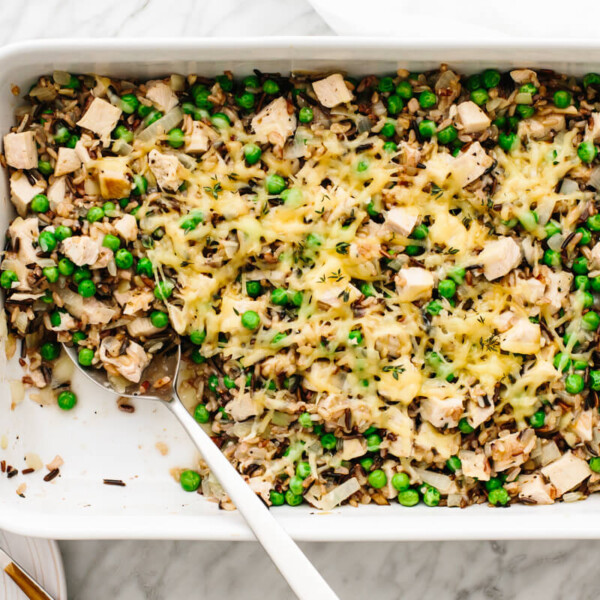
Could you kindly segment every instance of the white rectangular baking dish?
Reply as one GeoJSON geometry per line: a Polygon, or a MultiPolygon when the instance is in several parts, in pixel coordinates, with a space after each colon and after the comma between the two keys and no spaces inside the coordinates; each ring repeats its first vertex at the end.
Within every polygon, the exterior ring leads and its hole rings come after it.
{"type": "MultiPolygon", "coordinates": [[[[119,538],[190,539],[252,539],[251,533],[237,513],[220,511],[200,495],[184,493],[169,475],[169,468],[194,465],[195,450],[165,407],[137,402],[135,414],[119,412],[114,398],[78,377],[74,383],[80,404],[70,413],[38,406],[28,399],[11,411],[7,380],[22,377],[17,363],[6,364],[2,355],[0,366],[0,440],[5,435],[9,445],[0,451],[0,459],[22,470],[24,453],[35,452],[47,463],[58,453],[65,461],[59,477],[48,483],[41,480],[46,470],[9,479],[0,475],[0,528],[27,535],[65,539],[119,538]],[[103,478],[122,479],[128,485],[123,488],[103,485],[103,478]],[[162,440],[171,450],[163,457],[154,446],[162,440]],[[14,493],[19,483],[28,483],[24,499],[14,493]]],[[[13,108],[21,101],[12,93],[16,84],[23,92],[40,75],[57,69],[80,73],[90,72],[145,78],[173,73],[214,75],[228,68],[238,75],[248,74],[252,68],[287,73],[291,70],[341,70],[358,74],[394,72],[399,67],[417,71],[436,67],[442,61],[467,73],[493,66],[503,69],[520,66],[544,67],[577,74],[600,69],[600,42],[594,41],[508,44],[491,42],[484,45],[450,42],[322,38],[270,38],[238,40],[82,41],[49,41],[20,44],[0,50],[0,132],[6,132],[13,122],[13,108]]],[[[346,507],[323,515],[307,506],[277,508],[273,510],[294,537],[301,540],[413,540],[454,539],[600,538],[600,496],[580,503],[537,507],[515,506],[505,510],[478,505],[467,509],[389,506],[346,507]]],[[[1,201],[0,232],[5,231],[13,213],[6,184],[6,173],[0,172],[1,201]]]]}

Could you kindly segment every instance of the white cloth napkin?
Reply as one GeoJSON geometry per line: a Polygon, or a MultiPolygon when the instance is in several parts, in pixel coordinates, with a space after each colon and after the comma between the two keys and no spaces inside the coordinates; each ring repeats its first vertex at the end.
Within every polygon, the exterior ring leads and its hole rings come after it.
{"type": "Polygon", "coordinates": [[[597,38],[599,31],[600,2],[596,0],[578,0],[571,5],[555,0],[510,0],[503,2],[493,2],[480,0],[309,0],[315,9],[334,31],[339,35],[372,36],[390,36],[403,38],[484,40],[512,38],[516,39],[597,38]]]}

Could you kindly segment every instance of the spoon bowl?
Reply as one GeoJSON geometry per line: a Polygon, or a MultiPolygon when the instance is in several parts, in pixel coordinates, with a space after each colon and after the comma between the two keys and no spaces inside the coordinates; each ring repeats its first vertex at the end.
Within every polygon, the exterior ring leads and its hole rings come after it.
{"type": "Polygon", "coordinates": [[[213,442],[208,432],[198,424],[182,403],[177,393],[177,382],[181,359],[181,350],[178,344],[156,355],[142,374],[142,384],[130,384],[122,389],[116,389],[103,368],[85,368],[79,365],[77,348],[63,344],[64,349],[76,366],[87,378],[106,391],[124,397],[163,402],[178,419],[196,445],[205,462],[228,495],[297,597],[303,600],[339,600],[337,596],[288,534],[273,516],[267,507],[251,489],[243,478],[213,442]]]}

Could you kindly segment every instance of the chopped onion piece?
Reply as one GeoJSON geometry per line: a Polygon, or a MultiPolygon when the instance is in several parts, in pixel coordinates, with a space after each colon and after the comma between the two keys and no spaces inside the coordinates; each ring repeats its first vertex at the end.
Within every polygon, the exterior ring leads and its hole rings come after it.
{"type": "Polygon", "coordinates": [[[152,141],[158,136],[163,134],[178,126],[183,121],[183,112],[179,107],[175,107],[165,115],[144,129],[137,137],[138,140],[144,143],[152,141]]]}
{"type": "Polygon", "coordinates": [[[574,193],[579,191],[579,186],[577,182],[570,179],[566,178],[562,180],[562,181],[559,193],[565,195],[574,193]]]}
{"type": "Polygon", "coordinates": [[[515,103],[518,104],[524,104],[531,105],[533,102],[532,95],[529,93],[518,93],[515,97],[515,103]]]}
{"type": "Polygon", "coordinates": [[[116,154],[123,156],[129,155],[133,151],[133,147],[122,139],[117,139],[113,144],[112,151],[116,154]]]}
{"type": "Polygon", "coordinates": [[[600,189],[600,167],[596,167],[591,171],[590,176],[588,181],[588,185],[598,190],[600,189]]]}
{"type": "Polygon", "coordinates": [[[549,238],[547,241],[548,246],[555,251],[561,251],[562,244],[565,238],[561,233],[557,233],[549,238]]]}
{"type": "Polygon", "coordinates": [[[414,468],[423,482],[438,489],[443,494],[447,494],[452,488],[453,482],[451,478],[444,474],[419,468],[414,468]]]}
{"type": "Polygon", "coordinates": [[[170,80],[170,86],[174,92],[183,92],[185,89],[185,76],[178,74],[172,74],[170,80]]]}
{"type": "Polygon", "coordinates": [[[53,79],[55,83],[62,86],[67,85],[71,79],[71,75],[67,72],[57,70],[53,72],[53,79]]]}
{"type": "Polygon", "coordinates": [[[356,120],[356,124],[358,133],[370,132],[372,127],[372,123],[369,117],[364,115],[360,115],[356,120]]]}
{"type": "Polygon", "coordinates": [[[386,108],[381,100],[380,99],[377,103],[373,104],[372,109],[374,114],[380,117],[385,115],[387,113],[387,109],[386,108]]]}
{"type": "Polygon", "coordinates": [[[321,510],[328,511],[332,509],[355,493],[360,489],[360,485],[357,479],[353,477],[340,485],[333,490],[322,497],[319,503],[319,507],[321,510]]]}
{"type": "Polygon", "coordinates": [[[37,85],[29,92],[29,96],[36,98],[42,102],[53,101],[56,97],[57,93],[53,87],[45,87],[37,85]]]}

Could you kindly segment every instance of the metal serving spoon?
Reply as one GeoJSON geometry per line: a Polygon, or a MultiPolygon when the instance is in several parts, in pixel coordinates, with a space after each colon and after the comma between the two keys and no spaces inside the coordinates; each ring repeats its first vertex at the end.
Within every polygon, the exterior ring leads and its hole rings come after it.
{"type": "Polygon", "coordinates": [[[149,381],[150,385],[146,393],[140,393],[139,386],[134,384],[123,393],[114,389],[108,379],[104,369],[84,369],[79,364],[76,348],[63,344],[63,347],[76,366],[84,373],[86,377],[104,389],[120,396],[160,401],[167,406],[180,422],[196,445],[206,463],[244,518],[256,537],[297,596],[302,600],[340,600],[304,554],[274,517],[267,507],[251,489],[181,402],[176,390],[176,384],[179,370],[181,354],[178,344],[169,352],[156,356],[144,372],[143,381],[149,381]],[[159,387],[153,387],[154,383],[169,377],[168,383],[159,387]]]}

